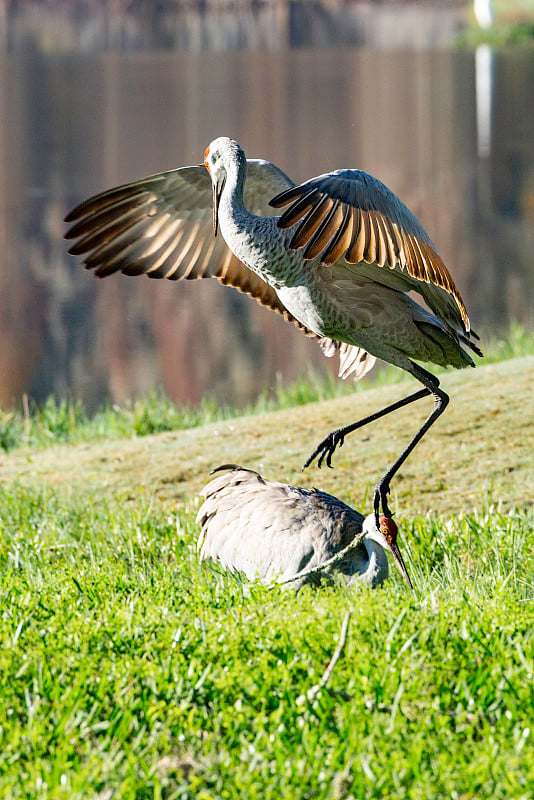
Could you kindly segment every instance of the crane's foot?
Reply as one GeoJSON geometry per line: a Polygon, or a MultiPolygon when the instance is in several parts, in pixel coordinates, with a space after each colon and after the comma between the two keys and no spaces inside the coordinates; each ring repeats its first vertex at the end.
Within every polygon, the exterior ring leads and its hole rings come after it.
{"type": "Polygon", "coordinates": [[[304,471],[318,456],[317,467],[320,468],[325,460],[328,467],[332,468],[331,460],[335,450],[343,445],[346,431],[347,430],[342,428],[331,432],[317,447],[302,467],[304,471]]]}
{"type": "Polygon", "coordinates": [[[373,505],[376,527],[380,530],[379,518],[382,508],[382,514],[388,518],[393,517],[388,504],[388,496],[390,491],[389,480],[383,479],[375,486],[373,505]]]}

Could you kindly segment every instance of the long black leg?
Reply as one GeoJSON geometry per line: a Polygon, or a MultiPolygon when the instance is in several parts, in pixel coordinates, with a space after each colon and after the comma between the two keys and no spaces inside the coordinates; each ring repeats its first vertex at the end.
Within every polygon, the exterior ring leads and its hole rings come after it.
{"type": "Polygon", "coordinates": [[[386,517],[390,517],[391,513],[388,504],[387,499],[390,489],[390,481],[415,447],[432,425],[443,412],[448,404],[449,398],[447,394],[436,385],[432,391],[435,400],[434,409],[405,449],[388,471],[381,479],[375,487],[374,500],[374,510],[377,527],[379,527],[378,523],[380,508],[381,505],[383,513],[386,517]]]}
{"type": "Polygon", "coordinates": [[[376,485],[373,504],[377,527],[379,527],[379,514],[381,506],[385,516],[390,517],[391,513],[387,500],[390,489],[390,481],[418,443],[448,405],[449,397],[439,386],[439,381],[435,376],[412,362],[411,374],[423,384],[424,388],[381,410],[357,422],[334,431],[327,436],[319,445],[303,466],[304,470],[319,455],[318,468],[322,465],[325,457],[327,466],[331,467],[331,458],[337,447],[343,444],[345,436],[361,427],[413,402],[431,394],[434,396],[434,409],[399,457],[376,485]]]}
{"type": "Polygon", "coordinates": [[[354,431],[390,413],[432,393],[433,389],[424,388],[365,418],[354,423],[331,432],[317,447],[302,467],[302,470],[306,469],[318,455],[319,456],[317,465],[320,469],[326,457],[326,466],[332,467],[331,460],[334,453],[337,448],[343,445],[345,436],[354,431]]]}

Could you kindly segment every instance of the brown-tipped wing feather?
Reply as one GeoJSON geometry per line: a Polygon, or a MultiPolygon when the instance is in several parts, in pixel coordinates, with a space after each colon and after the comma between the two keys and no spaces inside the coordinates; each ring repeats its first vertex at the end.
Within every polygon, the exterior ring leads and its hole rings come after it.
{"type": "MultiPolygon", "coordinates": [[[[287,206],[277,225],[283,229],[296,226],[290,246],[294,249],[304,247],[303,256],[307,259],[319,258],[323,264],[332,265],[342,258],[351,264],[365,263],[388,268],[403,276],[406,290],[418,290],[430,307],[455,327],[459,324],[467,333],[470,328],[468,315],[457,287],[429,237],[416,218],[402,202],[383,184],[372,176],[358,170],[338,170],[284,190],[271,200],[271,206],[277,209],[287,206]]],[[[383,280],[389,284],[388,278],[383,276],[383,280]]]]}
{"type": "MultiPolygon", "coordinates": [[[[205,166],[192,166],[158,174],[104,192],[83,202],[67,215],[65,221],[72,224],[64,237],[75,241],[68,251],[74,255],[84,255],[84,265],[100,278],[119,272],[128,275],[146,274],[149,278],[177,280],[214,277],[223,284],[231,286],[255,299],[258,303],[279,313],[308,336],[319,340],[325,354],[330,356],[337,352],[340,356],[339,376],[359,378],[372,368],[375,359],[360,348],[318,337],[291,315],[280,300],[274,289],[234,256],[221,236],[214,238],[212,224],[212,183],[205,166]]],[[[253,213],[269,216],[274,213],[268,202],[273,195],[292,186],[292,181],[280,170],[269,162],[249,160],[244,202],[253,213]]]]}
{"type": "MultiPolygon", "coordinates": [[[[145,274],[149,277],[175,280],[214,277],[224,284],[232,286],[249,295],[263,305],[273,309],[305,330],[286,310],[273,288],[238,260],[231,252],[222,238],[213,236],[211,179],[203,166],[193,166],[162,173],[107,191],[81,203],[66,218],[66,222],[75,222],[66,234],[66,239],[78,239],[68,252],[75,255],[85,255],[85,268],[94,270],[96,277],[105,277],[116,272],[132,275],[145,274]]],[[[280,172],[268,172],[264,179],[269,187],[266,200],[258,189],[257,173],[262,166],[250,162],[247,198],[250,209],[258,213],[271,213],[266,201],[275,187],[291,185],[290,180],[280,172]]]]}

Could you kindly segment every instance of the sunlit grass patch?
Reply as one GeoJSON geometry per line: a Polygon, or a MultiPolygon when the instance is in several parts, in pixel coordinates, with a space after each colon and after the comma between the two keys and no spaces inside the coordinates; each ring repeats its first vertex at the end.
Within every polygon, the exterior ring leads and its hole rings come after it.
{"type": "Polygon", "coordinates": [[[394,570],[384,589],[329,587],[316,591],[306,588],[298,595],[253,584],[197,558],[194,513],[173,513],[140,494],[112,497],[65,495],[15,484],[4,488],[0,518],[1,615],[0,794],[5,797],[326,798],[438,797],[517,798],[531,796],[534,755],[530,729],[534,697],[533,512],[504,513],[491,505],[461,516],[399,519],[403,549],[416,589],[410,593],[394,570]],[[347,609],[353,611],[346,646],[328,686],[312,702],[296,703],[319,680],[331,656],[347,609]]]}
{"type": "Polygon", "coordinates": [[[446,519],[416,518],[410,523],[411,539],[413,543],[410,555],[410,564],[414,578],[426,592],[435,588],[462,595],[466,592],[471,596],[487,598],[500,592],[511,582],[519,599],[528,600],[534,598],[534,558],[530,550],[531,542],[529,527],[524,514],[517,512],[504,513],[494,506],[490,506],[481,511],[446,519]]]}

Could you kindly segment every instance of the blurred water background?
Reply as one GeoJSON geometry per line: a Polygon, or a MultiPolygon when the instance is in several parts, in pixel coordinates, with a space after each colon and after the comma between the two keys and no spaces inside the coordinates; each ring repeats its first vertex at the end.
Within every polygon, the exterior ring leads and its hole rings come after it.
{"type": "Polygon", "coordinates": [[[250,156],[272,160],[298,181],[340,167],[359,167],[379,177],[407,203],[427,229],[461,289],[476,330],[503,331],[512,318],[533,326],[534,250],[534,49],[460,49],[453,44],[469,13],[466,3],[278,2],[233,3],[160,1],[152,3],[115,1],[4,2],[0,13],[0,407],[19,402],[24,392],[39,403],[49,396],[81,398],[89,411],[107,400],[120,403],[160,386],[176,402],[197,403],[207,392],[236,405],[251,401],[265,388],[307,372],[310,367],[326,372],[334,368],[317,347],[290,325],[243,296],[212,281],[179,284],[116,276],[97,282],[67,253],[62,218],[81,199],[111,186],[182,165],[200,163],[205,146],[218,135],[232,135],[250,156]]]}

